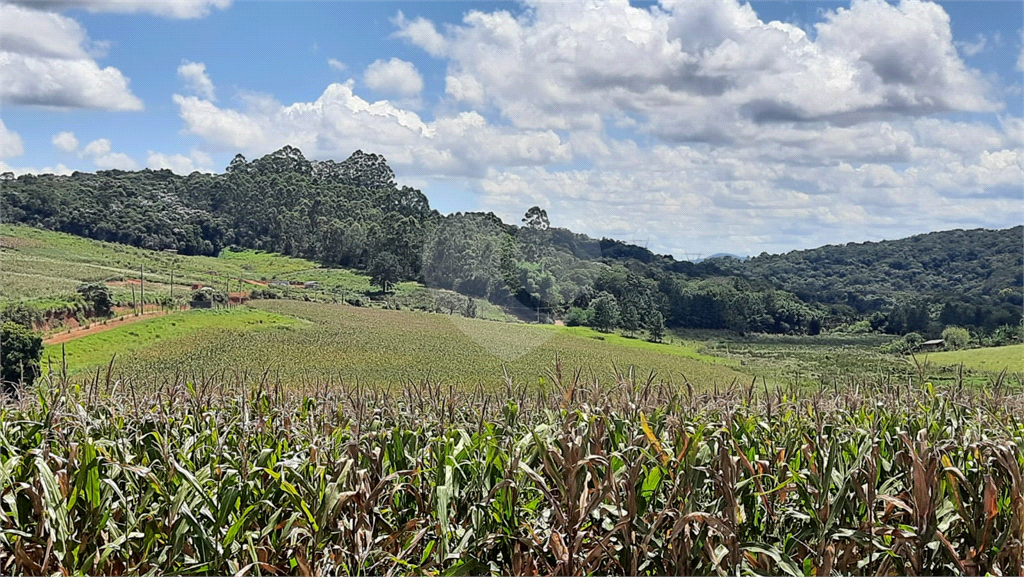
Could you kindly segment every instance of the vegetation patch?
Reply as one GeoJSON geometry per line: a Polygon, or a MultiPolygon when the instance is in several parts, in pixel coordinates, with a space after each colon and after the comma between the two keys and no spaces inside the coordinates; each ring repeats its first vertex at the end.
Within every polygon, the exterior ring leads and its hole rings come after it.
{"type": "Polygon", "coordinates": [[[328,387],[317,377],[287,389],[261,379],[220,378],[74,382],[46,379],[19,403],[0,405],[0,518],[0,563],[8,574],[417,575],[899,575],[1020,575],[1024,454],[1023,398],[996,392],[977,393],[918,382],[802,392],[734,387],[712,394],[642,378],[590,383],[567,366],[544,393],[518,382],[494,392],[461,389],[430,381],[384,391],[348,383],[328,387]]]}
{"type": "Polygon", "coordinates": [[[715,364],[694,357],[695,352],[679,345],[649,345],[596,340],[563,328],[469,319],[459,316],[280,300],[254,302],[254,307],[277,314],[308,319],[312,324],[290,330],[247,334],[239,330],[203,331],[172,342],[158,343],[120,362],[121,370],[134,375],[158,375],[184,368],[208,373],[225,368],[259,374],[267,369],[287,383],[300,382],[310,373],[372,385],[394,385],[431,379],[461,387],[498,386],[503,382],[505,369],[515,379],[537,384],[551,381],[548,373],[557,357],[568,366],[587,367],[587,378],[610,378],[617,372],[647,375],[651,371],[665,380],[723,386],[750,378],[723,363],[715,364]]]}
{"type": "Polygon", "coordinates": [[[61,371],[62,359],[66,359],[69,374],[109,363],[115,355],[122,358],[158,343],[172,343],[195,333],[222,330],[228,330],[239,336],[244,334],[277,327],[298,324],[298,320],[265,311],[242,307],[229,309],[213,310],[196,310],[172,314],[122,326],[64,343],[45,347],[43,354],[43,370],[61,371]]]}
{"type": "Polygon", "coordinates": [[[978,348],[953,351],[944,351],[918,356],[926,358],[928,362],[940,365],[962,365],[967,369],[997,373],[1005,370],[1009,373],[1024,373],[1024,344],[996,347],[978,348]]]}

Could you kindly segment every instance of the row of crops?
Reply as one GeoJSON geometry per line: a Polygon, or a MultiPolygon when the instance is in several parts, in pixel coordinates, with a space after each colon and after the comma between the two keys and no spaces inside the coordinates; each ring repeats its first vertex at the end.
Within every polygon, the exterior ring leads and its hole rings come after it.
{"type": "Polygon", "coordinates": [[[365,389],[314,379],[286,389],[266,377],[249,380],[220,375],[140,383],[101,378],[74,383],[52,377],[0,410],[0,574],[366,574],[370,575],[549,574],[872,574],[1021,574],[1024,551],[1024,399],[1020,394],[915,384],[861,384],[803,392],[752,386],[712,392],[623,375],[599,385],[555,368],[546,389],[506,383],[504,390],[474,390],[426,382],[397,390],[365,389]]]}

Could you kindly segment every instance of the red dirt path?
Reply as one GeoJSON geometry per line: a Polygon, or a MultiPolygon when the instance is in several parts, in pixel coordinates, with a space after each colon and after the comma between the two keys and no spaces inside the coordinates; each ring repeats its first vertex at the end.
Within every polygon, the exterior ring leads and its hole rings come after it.
{"type": "Polygon", "coordinates": [[[106,325],[101,322],[94,322],[91,326],[72,329],[70,332],[64,331],[48,337],[43,340],[44,345],[58,344],[115,328],[119,326],[168,314],[169,311],[163,310],[159,310],[144,313],[138,316],[126,315],[107,320],[106,325]]]}

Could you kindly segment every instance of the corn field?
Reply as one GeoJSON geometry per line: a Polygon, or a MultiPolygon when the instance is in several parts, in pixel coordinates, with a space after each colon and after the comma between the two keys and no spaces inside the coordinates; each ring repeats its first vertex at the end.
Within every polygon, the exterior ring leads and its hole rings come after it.
{"type": "Polygon", "coordinates": [[[805,391],[739,385],[713,392],[620,373],[598,384],[557,366],[542,386],[521,386],[507,379],[503,390],[471,390],[426,381],[388,390],[315,380],[286,388],[268,379],[231,378],[228,374],[142,383],[100,378],[77,382],[51,377],[0,410],[0,574],[464,575],[469,574],[826,575],[1021,574],[1024,551],[1024,398],[996,383],[985,391],[920,383],[867,383],[805,391]]]}

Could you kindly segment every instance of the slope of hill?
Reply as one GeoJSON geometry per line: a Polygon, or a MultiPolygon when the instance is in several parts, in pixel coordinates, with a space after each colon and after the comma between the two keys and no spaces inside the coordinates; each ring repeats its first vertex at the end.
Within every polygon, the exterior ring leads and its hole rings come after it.
{"type": "Polygon", "coordinates": [[[976,229],[935,232],[897,240],[832,245],[775,255],[762,254],[742,264],[725,262],[723,266],[751,277],[767,279],[780,288],[793,292],[804,301],[847,305],[861,314],[899,308],[909,309],[928,307],[940,309],[935,319],[943,324],[995,326],[1020,322],[1021,308],[1024,303],[1024,226],[1001,230],[976,229]]]}
{"type": "Polygon", "coordinates": [[[383,157],[358,151],[342,162],[306,160],[297,149],[288,147],[251,162],[238,154],[223,174],[178,176],[168,171],[101,171],[94,174],[2,176],[0,209],[8,221],[156,250],[173,249],[184,255],[218,255],[229,245],[306,259],[327,267],[345,267],[363,271],[372,283],[387,289],[402,279],[454,291],[506,308],[522,318],[546,319],[563,318],[584,324],[657,332],[661,326],[780,333],[809,333],[868,319],[872,328],[900,334],[913,330],[934,334],[950,323],[987,330],[1021,321],[1023,251],[1022,227],[1000,231],[948,231],[901,240],[828,247],[749,259],[710,258],[698,263],[680,261],[613,239],[598,240],[563,229],[550,228],[544,211],[532,208],[523,226],[508,225],[492,214],[471,213],[439,214],[420,190],[399,186],[383,157]]]}

